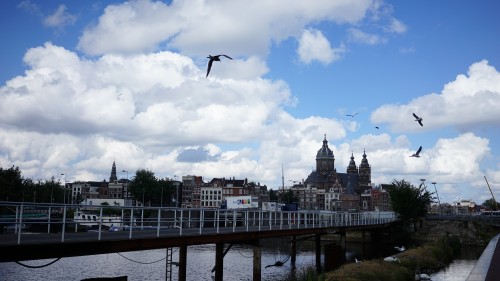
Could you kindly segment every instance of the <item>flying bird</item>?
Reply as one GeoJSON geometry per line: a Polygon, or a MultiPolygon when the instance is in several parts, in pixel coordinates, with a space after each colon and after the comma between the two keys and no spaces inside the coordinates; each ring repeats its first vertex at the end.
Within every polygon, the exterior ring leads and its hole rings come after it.
{"type": "Polygon", "coordinates": [[[406,250],[407,249],[403,246],[400,247],[396,246],[393,248],[397,250],[400,252],[402,252],[406,250]]]}
{"type": "Polygon", "coordinates": [[[377,126],[374,128],[379,129],[379,127],[377,126]]]}
{"type": "Polygon", "coordinates": [[[416,158],[421,157],[419,155],[422,149],[422,146],[420,146],[416,153],[415,153],[409,157],[418,157],[416,158]]]}
{"type": "Polygon", "coordinates": [[[415,114],[414,112],[413,115],[415,117],[415,121],[416,121],[422,126],[423,126],[423,122],[422,124],[423,119],[415,114]]]}
{"type": "Polygon", "coordinates": [[[208,64],[206,77],[208,77],[208,75],[210,72],[212,65],[213,61],[220,61],[220,56],[224,56],[225,57],[232,60],[232,58],[226,55],[222,54],[220,55],[216,55],[214,56],[210,55],[206,58],[209,58],[209,60],[208,64]]]}
{"type": "Polygon", "coordinates": [[[353,117],[357,115],[359,113],[355,113],[353,114],[349,114],[345,115],[348,116],[353,117]]]}

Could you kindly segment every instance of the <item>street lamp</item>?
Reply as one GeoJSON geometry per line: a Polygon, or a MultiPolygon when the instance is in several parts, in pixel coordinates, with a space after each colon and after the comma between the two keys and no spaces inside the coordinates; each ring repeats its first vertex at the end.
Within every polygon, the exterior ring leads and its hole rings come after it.
{"type": "Polygon", "coordinates": [[[63,176],[64,176],[64,180],[63,195],[63,204],[66,204],[66,175],[63,173],[60,174],[63,176]]]}
{"type": "Polygon", "coordinates": [[[125,190],[125,201],[124,205],[127,205],[128,197],[128,179],[129,177],[128,172],[127,170],[123,170],[121,171],[127,174],[127,176],[125,190]]]}
{"type": "Polygon", "coordinates": [[[175,206],[177,209],[178,205],[178,197],[179,193],[178,189],[179,185],[177,184],[176,177],[178,176],[174,175],[174,183],[176,186],[176,202],[175,206]]]}
{"type": "Polygon", "coordinates": [[[423,183],[420,184],[424,186],[424,188],[425,192],[426,190],[425,181],[427,180],[423,178],[419,180],[423,183]]]}
{"type": "Polygon", "coordinates": [[[433,186],[434,184],[436,194],[438,201],[439,210],[439,214],[441,214],[441,208],[440,201],[436,186],[436,182],[432,182],[433,186]]]}

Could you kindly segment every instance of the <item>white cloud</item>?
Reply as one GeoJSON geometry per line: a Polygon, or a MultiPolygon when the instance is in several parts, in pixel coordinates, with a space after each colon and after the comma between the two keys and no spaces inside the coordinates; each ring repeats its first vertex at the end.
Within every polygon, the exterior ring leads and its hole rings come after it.
{"type": "MultiPolygon", "coordinates": [[[[378,9],[383,9],[385,5],[374,5],[374,1],[368,0],[355,1],[341,0],[315,2],[314,6],[307,2],[279,0],[271,3],[266,0],[248,2],[242,0],[228,1],[174,1],[168,5],[163,3],[146,0],[136,0],[107,6],[103,14],[95,25],[88,26],[80,38],[78,48],[88,54],[97,55],[108,53],[132,53],[154,50],[165,44],[186,54],[201,56],[223,52],[236,56],[256,55],[261,57],[267,55],[270,45],[291,37],[298,37],[304,28],[311,24],[326,21],[343,24],[356,24],[364,18],[369,10],[373,12],[378,9]]],[[[395,26],[394,22],[388,24],[395,26]]]]}
{"type": "Polygon", "coordinates": [[[346,130],[341,122],[321,117],[295,118],[284,111],[283,107],[293,105],[295,100],[284,82],[260,78],[267,70],[267,64],[255,57],[244,60],[223,61],[214,66],[214,77],[205,78],[205,69],[198,68],[190,58],[170,52],[160,52],[147,55],[107,55],[95,60],[87,60],[61,47],[47,43],[27,51],[24,60],[29,68],[24,75],[13,78],[0,88],[0,124],[0,164],[7,166],[15,165],[21,168],[26,177],[46,178],[63,173],[68,174],[68,180],[100,180],[108,178],[111,163],[116,159],[118,167],[133,172],[140,168],[150,169],[160,176],[196,174],[208,177],[229,176],[246,177],[269,184],[276,180],[275,169],[280,169],[283,160],[297,173],[307,163],[313,163],[315,152],[325,132],[332,140],[345,138],[346,130]],[[195,163],[177,160],[196,148],[208,157],[195,163]],[[224,64],[232,64],[245,71],[236,74],[224,69],[224,64]],[[238,144],[236,149],[231,144],[238,144]]]}
{"type": "Polygon", "coordinates": [[[404,105],[399,105],[391,104],[382,106],[373,112],[371,116],[371,121],[378,124],[387,122],[392,130],[399,132],[406,132],[420,130],[421,126],[413,126],[415,122],[411,114],[414,113],[423,118],[424,130],[442,128],[448,126],[453,126],[462,130],[474,130],[481,124],[493,124],[500,125],[500,74],[494,67],[489,65],[487,61],[484,60],[473,64],[469,67],[468,75],[458,75],[455,80],[445,85],[442,93],[438,94],[434,93],[419,97],[404,105]]]}
{"type": "Polygon", "coordinates": [[[54,13],[48,16],[43,20],[43,24],[48,27],[51,27],[62,28],[67,25],[74,24],[76,20],[76,16],[75,16],[71,14],[66,11],[67,7],[63,4],[61,4],[54,13]]]}
{"type": "Polygon", "coordinates": [[[318,30],[312,29],[308,29],[303,31],[302,35],[299,41],[298,52],[300,60],[306,63],[310,63],[315,60],[327,64],[339,59],[345,52],[345,46],[341,45],[340,47],[335,49],[330,46],[330,43],[326,37],[318,30]]]}
{"type": "Polygon", "coordinates": [[[350,40],[354,42],[362,43],[370,45],[374,45],[383,43],[387,42],[387,39],[377,34],[372,34],[365,32],[361,31],[360,29],[354,28],[349,28],[348,31],[350,40]]]}

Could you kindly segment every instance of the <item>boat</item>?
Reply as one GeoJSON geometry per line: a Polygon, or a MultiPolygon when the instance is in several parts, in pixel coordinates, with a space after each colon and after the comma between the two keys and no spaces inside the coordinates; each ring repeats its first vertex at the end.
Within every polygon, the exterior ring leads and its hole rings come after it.
{"type": "Polygon", "coordinates": [[[100,225],[105,227],[107,229],[114,231],[123,230],[123,220],[121,216],[102,216],[102,219],[99,214],[90,213],[86,213],[80,210],[76,210],[74,214],[73,220],[80,225],[90,229],[97,227],[100,225]]]}

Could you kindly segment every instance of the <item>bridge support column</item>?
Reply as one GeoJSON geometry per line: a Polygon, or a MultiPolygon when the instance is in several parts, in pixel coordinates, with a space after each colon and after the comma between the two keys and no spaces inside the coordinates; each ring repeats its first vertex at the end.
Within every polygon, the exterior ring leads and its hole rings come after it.
{"type": "Polygon", "coordinates": [[[295,269],[296,265],[296,236],[292,236],[291,239],[291,254],[290,252],[291,258],[291,265],[292,269],[295,269]]]}
{"type": "Polygon", "coordinates": [[[222,243],[217,243],[216,246],[215,253],[216,251],[215,272],[215,280],[213,281],[223,281],[223,260],[224,256],[223,252],[224,248],[224,244],[222,243]]]}
{"type": "Polygon", "coordinates": [[[258,240],[254,242],[253,249],[253,281],[261,281],[261,248],[260,241],[258,240]]]}
{"type": "Polygon", "coordinates": [[[319,274],[320,273],[322,272],[321,261],[321,236],[320,234],[316,234],[315,237],[315,250],[316,258],[315,256],[316,262],[316,270],[319,274]]]}
{"type": "Polygon", "coordinates": [[[184,245],[180,247],[179,252],[179,263],[178,280],[181,281],[186,281],[186,274],[187,254],[187,247],[188,246],[184,245]]]}
{"type": "Polygon", "coordinates": [[[366,233],[363,229],[362,234],[362,256],[364,256],[366,252],[366,240],[365,242],[366,237],[366,233]]]}

